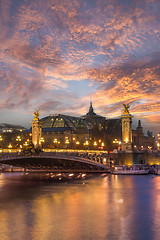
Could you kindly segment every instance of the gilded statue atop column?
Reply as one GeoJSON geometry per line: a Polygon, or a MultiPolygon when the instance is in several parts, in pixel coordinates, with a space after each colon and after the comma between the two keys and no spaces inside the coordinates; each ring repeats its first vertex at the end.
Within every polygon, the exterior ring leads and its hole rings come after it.
{"type": "Polygon", "coordinates": [[[123,104],[123,108],[124,112],[123,114],[130,114],[129,111],[130,105],[128,104],[123,104]]]}
{"type": "Polygon", "coordinates": [[[38,119],[39,117],[39,113],[40,109],[38,109],[38,110],[34,112],[34,119],[38,119]]]}

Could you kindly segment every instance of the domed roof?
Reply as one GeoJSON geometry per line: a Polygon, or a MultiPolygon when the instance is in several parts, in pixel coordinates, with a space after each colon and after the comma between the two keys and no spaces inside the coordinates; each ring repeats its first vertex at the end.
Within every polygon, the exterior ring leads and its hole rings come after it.
{"type": "Polygon", "coordinates": [[[49,129],[54,131],[58,130],[56,131],[62,130],[60,131],[69,130],[76,131],[77,129],[82,128],[90,130],[92,126],[91,125],[88,121],[80,117],[76,117],[65,115],[60,114],[56,114],[54,115],[50,115],[41,119],[42,123],[42,128],[45,129],[49,130],[49,129]]]}

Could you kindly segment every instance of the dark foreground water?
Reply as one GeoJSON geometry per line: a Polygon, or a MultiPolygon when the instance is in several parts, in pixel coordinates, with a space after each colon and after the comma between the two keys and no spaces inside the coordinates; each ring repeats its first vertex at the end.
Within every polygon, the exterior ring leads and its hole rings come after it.
{"type": "Polygon", "coordinates": [[[131,239],[136,240],[160,240],[160,177],[151,175],[145,176],[112,176],[114,175],[97,176],[93,178],[82,180],[57,183],[36,180],[32,181],[32,176],[27,180],[20,174],[0,174],[0,240],[64,240],[76,240],[83,239],[81,240],[116,239],[127,240],[131,239]]]}

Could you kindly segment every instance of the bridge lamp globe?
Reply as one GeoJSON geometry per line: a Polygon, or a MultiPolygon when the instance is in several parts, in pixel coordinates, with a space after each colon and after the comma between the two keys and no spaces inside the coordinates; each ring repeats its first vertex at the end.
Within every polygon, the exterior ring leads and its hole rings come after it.
{"type": "Polygon", "coordinates": [[[78,141],[76,141],[76,144],[79,145],[81,143],[78,141]]]}
{"type": "Polygon", "coordinates": [[[97,142],[96,141],[92,144],[95,146],[97,146],[97,142]]]}
{"type": "Polygon", "coordinates": [[[12,148],[11,142],[8,146],[8,148],[12,148]]]}
{"type": "Polygon", "coordinates": [[[16,141],[21,141],[21,140],[20,136],[17,136],[16,141]]]}
{"type": "Polygon", "coordinates": [[[44,138],[42,136],[40,140],[42,143],[45,142],[44,138]]]}
{"type": "Polygon", "coordinates": [[[101,146],[104,147],[104,142],[102,142],[101,146]]]}
{"type": "Polygon", "coordinates": [[[86,141],[86,145],[89,145],[89,143],[90,142],[86,141]]]}
{"type": "Polygon", "coordinates": [[[106,158],[103,158],[103,164],[106,165],[106,158]]]}
{"type": "Polygon", "coordinates": [[[75,174],[71,173],[68,175],[69,177],[74,176],[74,175],[75,174]]]}
{"type": "Polygon", "coordinates": [[[24,144],[24,146],[28,146],[27,140],[24,144]]]}

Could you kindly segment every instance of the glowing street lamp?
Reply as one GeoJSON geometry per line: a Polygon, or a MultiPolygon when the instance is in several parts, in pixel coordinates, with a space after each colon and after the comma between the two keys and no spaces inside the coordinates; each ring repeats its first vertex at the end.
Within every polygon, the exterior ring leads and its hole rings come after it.
{"type": "Polygon", "coordinates": [[[95,146],[97,146],[97,142],[96,141],[92,144],[95,146]]]}
{"type": "Polygon", "coordinates": [[[12,149],[10,148],[12,148],[11,142],[8,146],[8,148],[12,149]]]}
{"type": "Polygon", "coordinates": [[[29,145],[27,141],[22,145],[27,146],[29,145]]]}
{"type": "Polygon", "coordinates": [[[21,137],[19,136],[17,136],[16,141],[21,141],[21,137]]]}
{"type": "Polygon", "coordinates": [[[103,143],[102,141],[101,146],[104,147],[104,142],[103,143]]]}
{"type": "Polygon", "coordinates": [[[89,145],[89,143],[90,142],[86,141],[86,145],[89,145]]]}
{"type": "Polygon", "coordinates": [[[116,138],[113,142],[113,143],[118,144],[119,142],[116,138]]]}
{"type": "Polygon", "coordinates": [[[45,141],[43,137],[42,136],[40,140],[42,144],[43,143],[45,142],[45,141]]]}
{"type": "Polygon", "coordinates": [[[67,144],[69,144],[69,140],[67,138],[65,142],[67,144]]]}
{"type": "Polygon", "coordinates": [[[89,143],[87,140],[84,142],[84,145],[87,145],[88,147],[89,143]]]}

